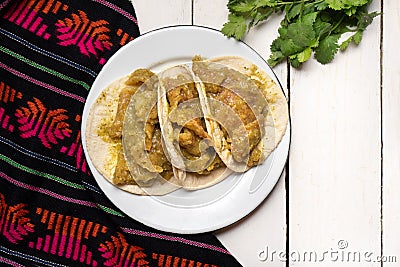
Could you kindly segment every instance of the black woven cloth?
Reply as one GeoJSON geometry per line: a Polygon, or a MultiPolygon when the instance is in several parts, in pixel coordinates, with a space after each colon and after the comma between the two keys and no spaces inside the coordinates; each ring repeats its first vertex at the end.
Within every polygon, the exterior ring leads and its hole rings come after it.
{"type": "Polygon", "coordinates": [[[21,266],[133,266],[207,267],[240,265],[211,233],[196,235],[173,235],[147,227],[125,215],[109,201],[99,188],[88,167],[82,148],[80,133],[81,117],[86,98],[97,74],[110,57],[121,47],[139,35],[135,12],[130,1],[90,0],[75,1],[69,0],[0,0],[0,265],[21,266]]]}

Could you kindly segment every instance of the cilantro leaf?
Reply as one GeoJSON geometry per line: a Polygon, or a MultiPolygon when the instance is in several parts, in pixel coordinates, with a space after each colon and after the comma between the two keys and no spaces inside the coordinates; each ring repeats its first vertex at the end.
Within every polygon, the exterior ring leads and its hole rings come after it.
{"type": "Polygon", "coordinates": [[[301,62],[296,58],[298,57],[291,57],[293,58],[289,58],[289,61],[291,65],[295,68],[299,68],[301,66],[301,62]]]}
{"type": "Polygon", "coordinates": [[[233,9],[237,6],[242,4],[243,3],[247,2],[248,1],[238,0],[229,0],[227,6],[229,11],[233,11],[233,9]]]}
{"type": "Polygon", "coordinates": [[[312,53],[312,51],[311,47],[308,47],[301,52],[296,55],[297,59],[300,63],[306,62],[310,57],[312,53]]]}
{"type": "Polygon", "coordinates": [[[245,1],[247,2],[241,2],[235,5],[232,5],[230,10],[239,13],[244,13],[249,12],[255,8],[253,1],[249,2],[245,1]]]}
{"type": "Polygon", "coordinates": [[[326,64],[332,61],[339,47],[338,42],[340,35],[332,35],[328,36],[322,40],[320,42],[319,46],[315,49],[315,53],[314,55],[318,62],[323,63],[321,64],[326,64]]]}
{"type": "Polygon", "coordinates": [[[295,23],[293,23],[288,26],[287,37],[292,40],[294,44],[301,47],[305,47],[310,45],[312,41],[315,37],[315,32],[313,27],[311,21],[306,20],[304,21],[300,21],[300,20],[295,23]]]}
{"type": "Polygon", "coordinates": [[[347,39],[340,44],[340,49],[341,51],[345,51],[350,44],[350,43],[354,41],[355,44],[357,45],[361,42],[363,33],[363,31],[359,30],[361,31],[357,31],[354,35],[352,35],[347,39]]]}
{"type": "Polygon", "coordinates": [[[256,25],[260,22],[267,19],[274,11],[270,8],[259,8],[257,9],[252,11],[250,15],[251,15],[252,19],[250,23],[249,24],[249,28],[256,25]]]}
{"type": "Polygon", "coordinates": [[[358,23],[357,25],[358,29],[363,30],[365,30],[372,22],[375,17],[379,15],[379,13],[377,12],[368,13],[364,12],[359,12],[359,14],[357,14],[358,19],[358,23]]]}
{"type": "Polygon", "coordinates": [[[370,1],[368,0],[325,0],[329,7],[335,10],[342,10],[349,9],[353,7],[361,6],[366,4],[370,1]]]}
{"type": "Polygon", "coordinates": [[[353,35],[351,36],[340,44],[340,49],[341,51],[345,51],[353,40],[354,36],[353,38],[353,35]]]}
{"type": "Polygon", "coordinates": [[[289,21],[294,18],[300,15],[301,12],[303,8],[304,4],[302,3],[298,4],[297,4],[289,8],[287,12],[287,18],[289,21]]]}
{"type": "Polygon", "coordinates": [[[315,8],[319,11],[327,9],[329,7],[327,3],[324,1],[320,2],[315,4],[315,8]]]}
{"type": "Polygon", "coordinates": [[[352,16],[352,15],[356,14],[357,10],[357,7],[354,6],[350,8],[345,10],[345,12],[348,16],[352,16]]]}
{"type": "Polygon", "coordinates": [[[294,23],[296,24],[290,24],[288,28],[288,35],[289,39],[287,40],[292,40],[293,43],[301,47],[304,47],[309,46],[312,40],[315,36],[315,33],[313,28],[311,25],[307,25],[299,23],[294,23]]]}
{"type": "Polygon", "coordinates": [[[325,22],[320,19],[316,20],[313,26],[315,31],[316,35],[320,37],[326,34],[332,29],[332,25],[328,22],[325,22]]]}
{"type": "Polygon", "coordinates": [[[361,30],[357,31],[353,36],[353,39],[354,41],[357,45],[361,42],[363,33],[363,31],[359,31],[361,30]]]}
{"type": "Polygon", "coordinates": [[[246,22],[244,18],[242,17],[231,14],[227,17],[229,21],[224,24],[222,30],[221,30],[223,34],[224,34],[228,37],[233,37],[238,40],[242,39],[243,38],[247,28],[246,22]]]}
{"type": "Polygon", "coordinates": [[[269,64],[273,67],[286,58],[286,56],[280,51],[273,51],[268,60],[268,64],[269,64]]]}
{"type": "Polygon", "coordinates": [[[304,48],[304,46],[300,46],[293,41],[295,40],[289,39],[282,42],[280,49],[285,56],[289,56],[295,54],[302,51],[304,48]]]}
{"type": "Polygon", "coordinates": [[[375,12],[367,13],[367,6],[374,0],[295,0],[291,1],[287,0],[229,0],[227,5],[229,12],[228,21],[223,25],[221,32],[225,35],[239,40],[243,38],[249,29],[263,21],[267,21],[270,16],[275,13],[283,13],[284,15],[278,30],[279,36],[271,43],[270,48],[271,54],[267,62],[273,66],[287,59],[290,64],[294,67],[300,67],[304,62],[308,61],[313,53],[316,60],[323,64],[331,62],[339,49],[343,51],[347,49],[352,42],[357,45],[362,41],[362,37],[365,30],[379,13],[375,12]],[[352,33],[347,39],[339,44],[340,37],[346,33],[352,33]]]}
{"type": "Polygon", "coordinates": [[[313,13],[308,13],[304,15],[303,16],[301,19],[302,22],[307,25],[313,25],[317,17],[318,13],[319,12],[311,12],[313,13]]]}

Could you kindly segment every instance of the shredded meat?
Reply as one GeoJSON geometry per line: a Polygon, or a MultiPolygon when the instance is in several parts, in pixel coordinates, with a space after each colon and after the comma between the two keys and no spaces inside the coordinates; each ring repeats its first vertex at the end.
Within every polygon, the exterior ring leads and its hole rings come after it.
{"type": "MultiPolygon", "coordinates": [[[[200,149],[200,142],[204,139],[211,139],[205,127],[204,119],[200,118],[196,118],[190,120],[183,125],[180,125],[177,121],[173,122],[183,128],[179,134],[179,139],[178,141],[183,155],[190,160],[195,160],[202,156],[200,149]]],[[[198,98],[198,94],[194,81],[188,81],[183,75],[179,75],[175,78],[167,78],[163,81],[167,91],[167,99],[169,104],[170,110],[177,108],[179,104],[183,103],[186,101],[198,98]]],[[[224,165],[220,158],[216,154],[216,157],[212,163],[204,170],[197,172],[199,174],[208,174],[213,170],[224,165]]],[[[207,149],[213,149],[211,146],[207,149]]]]}
{"type": "MultiPolygon", "coordinates": [[[[232,156],[239,162],[250,156],[249,166],[258,162],[261,155],[260,151],[253,151],[261,139],[262,134],[261,129],[256,116],[251,107],[244,99],[235,93],[235,91],[251,95],[253,87],[249,85],[243,75],[224,66],[216,64],[210,65],[199,57],[193,58],[193,71],[200,79],[204,81],[206,93],[207,96],[227,105],[238,115],[245,128],[247,133],[248,141],[243,138],[239,138],[234,140],[237,145],[234,147],[231,146],[232,141],[227,132],[221,124],[220,127],[225,137],[224,147],[232,151],[232,156]],[[249,147],[242,146],[249,144],[249,147]]],[[[235,121],[227,118],[225,122],[230,131],[236,131],[236,125],[231,124],[235,121]]],[[[258,114],[258,109],[254,111],[258,114]]]]}
{"type": "Polygon", "coordinates": [[[138,88],[145,82],[154,75],[154,73],[147,69],[138,69],[131,73],[128,79],[125,83],[127,85],[133,86],[137,88],[138,88]]]}
{"type": "Polygon", "coordinates": [[[152,144],[151,148],[148,153],[149,158],[158,173],[160,173],[164,171],[165,170],[171,170],[172,168],[167,158],[164,153],[162,145],[161,136],[161,131],[159,127],[155,127],[154,134],[152,138],[152,144]]]}
{"type": "Polygon", "coordinates": [[[126,110],[129,104],[131,97],[139,88],[143,83],[147,81],[150,77],[154,75],[154,73],[147,69],[139,69],[132,72],[121,91],[119,95],[119,99],[117,111],[116,116],[109,130],[109,136],[114,139],[118,139],[122,137],[122,128],[126,110]]]}
{"type": "Polygon", "coordinates": [[[208,174],[213,170],[217,169],[217,168],[225,166],[224,164],[218,155],[216,155],[212,163],[204,170],[203,171],[199,171],[198,174],[208,174]]]}
{"type": "Polygon", "coordinates": [[[137,88],[130,86],[125,86],[120,93],[119,98],[118,107],[115,119],[114,119],[113,123],[109,129],[109,134],[111,138],[116,139],[120,139],[122,135],[122,129],[124,118],[125,112],[129,104],[131,96],[132,96],[137,89],[137,88]]]}
{"type": "Polygon", "coordinates": [[[251,151],[249,159],[247,164],[250,168],[251,167],[258,165],[260,161],[261,155],[262,157],[262,152],[257,148],[255,148],[255,149],[251,151]]]}
{"type": "Polygon", "coordinates": [[[209,136],[205,129],[204,120],[203,122],[200,118],[196,118],[187,122],[184,126],[186,128],[192,131],[197,135],[202,138],[209,138],[209,136]]]}
{"type": "Polygon", "coordinates": [[[188,157],[190,155],[196,157],[200,157],[201,155],[199,144],[202,139],[198,136],[192,131],[184,127],[179,135],[179,145],[183,148],[186,155],[184,156],[188,157]]]}
{"type": "Polygon", "coordinates": [[[121,148],[118,154],[116,168],[113,177],[113,183],[117,185],[130,184],[136,184],[135,180],[132,177],[129,171],[121,148]]]}
{"type": "Polygon", "coordinates": [[[195,87],[195,86],[194,82],[188,82],[183,76],[179,75],[176,79],[171,79],[169,78],[165,79],[165,86],[167,90],[167,97],[169,104],[171,108],[172,109],[176,108],[179,104],[191,99],[197,98],[198,97],[198,93],[195,87]]]}
{"type": "MultiPolygon", "coordinates": [[[[173,175],[172,167],[165,155],[162,148],[161,137],[161,132],[159,126],[157,107],[153,107],[148,116],[145,126],[145,148],[148,153],[150,161],[152,162],[157,172],[166,179],[170,179],[173,175]]],[[[125,83],[125,87],[120,92],[117,112],[113,122],[109,129],[109,134],[111,137],[121,141],[122,135],[122,128],[126,110],[130,102],[132,95],[150,78],[154,75],[150,70],[144,69],[138,69],[131,74],[125,83]]],[[[118,185],[125,184],[136,184],[130,173],[121,147],[118,154],[116,167],[113,178],[113,182],[118,185]]]]}
{"type": "MultiPolygon", "coordinates": [[[[232,90],[221,87],[223,86],[218,86],[221,88],[218,94],[214,95],[214,99],[218,100],[230,106],[240,118],[245,125],[254,121],[256,118],[253,112],[245,100],[244,100],[236,94],[232,90]]],[[[207,85],[207,93],[209,89],[209,86],[209,85],[207,85]]],[[[217,85],[211,85],[210,87],[214,87],[217,85]]]]}
{"type": "Polygon", "coordinates": [[[245,126],[247,133],[249,141],[250,149],[251,151],[256,146],[261,139],[261,134],[259,125],[257,120],[255,120],[245,126]]]}
{"type": "MultiPolygon", "coordinates": [[[[245,155],[239,151],[252,151],[257,144],[258,144],[261,139],[261,133],[258,121],[249,105],[240,97],[231,90],[223,88],[221,89],[219,94],[214,94],[213,98],[231,107],[239,117],[246,129],[248,138],[249,150],[240,147],[236,147],[237,149],[233,150],[232,153],[236,160],[241,161],[246,158],[247,154],[245,155]]],[[[225,129],[221,129],[226,137],[227,133],[225,129]]],[[[240,142],[239,140],[238,145],[244,144],[248,142],[240,142]]],[[[208,90],[208,85],[205,89],[208,90]]]]}
{"type": "Polygon", "coordinates": [[[146,151],[150,151],[150,150],[152,146],[153,135],[154,133],[156,124],[158,124],[158,117],[157,108],[155,107],[153,107],[149,115],[148,119],[145,124],[145,147],[146,151]]]}

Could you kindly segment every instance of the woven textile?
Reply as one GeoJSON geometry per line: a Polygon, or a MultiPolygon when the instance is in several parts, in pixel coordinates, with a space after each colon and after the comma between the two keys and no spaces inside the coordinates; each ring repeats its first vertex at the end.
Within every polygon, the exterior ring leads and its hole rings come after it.
{"type": "Polygon", "coordinates": [[[121,47],[139,35],[134,9],[129,1],[84,0],[80,1],[64,0],[0,0],[0,265],[23,266],[135,266],[207,267],[240,265],[211,233],[196,235],[173,235],[152,229],[128,217],[112,204],[100,190],[91,174],[82,150],[80,133],[81,117],[86,97],[97,74],[110,57],[121,47]]]}

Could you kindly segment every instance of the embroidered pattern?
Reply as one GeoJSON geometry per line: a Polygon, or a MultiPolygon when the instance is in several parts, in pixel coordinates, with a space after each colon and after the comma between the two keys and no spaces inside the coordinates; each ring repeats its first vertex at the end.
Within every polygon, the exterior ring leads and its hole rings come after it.
{"type": "MultiPolygon", "coordinates": [[[[106,59],[99,56],[101,52],[110,50],[113,45],[110,35],[111,31],[108,20],[100,20],[92,21],[84,11],[79,10],[68,17],[58,20],[54,25],[56,29],[55,33],[47,32],[50,25],[46,24],[43,15],[51,14],[58,14],[60,10],[65,11],[69,10],[69,6],[59,1],[49,0],[26,0],[14,3],[3,16],[3,18],[35,34],[39,37],[49,40],[54,33],[60,46],[76,46],[82,54],[89,57],[94,56],[99,59],[98,61],[101,65],[105,64],[106,59]]],[[[136,19],[128,13],[114,5],[105,1],[98,1],[99,3],[108,7],[137,23],[136,19]]],[[[120,28],[113,33],[120,38],[119,45],[121,46],[134,39],[120,28]]]]}
{"type": "Polygon", "coordinates": [[[0,101],[4,103],[13,102],[15,101],[15,98],[21,99],[22,98],[22,94],[21,92],[17,92],[15,89],[10,86],[5,84],[4,82],[0,81],[0,101]]]}
{"type": "MultiPolygon", "coordinates": [[[[76,167],[77,169],[82,171],[84,173],[88,173],[86,174],[91,175],[91,173],[87,165],[87,164],[83,151],[83,147],[81,141],[81,133],[79,130],[76,136],[75,140],[69,147],[65,146],[62,147],[60,151],[61,153],[65,153],[69,156],[71,156],[75,157],[76,167]]],[[[75,119],[75,121],[80,122],[81,118],[81,116],[77,115],[75,119]]]]}
{"type": "Polygon", "coordinates": [[[211,250],[230,255],[229,251],[223,248],[191,240],[180,237],[171,236],[163,234],[137,230],[137,229],[122,228],[122,231],[125,233],[141,236],[150,237],[159,239],[164,240],[181,243],[198,247],[211,250]]]}
{"type": "Polygon", "coordinates": [[[70,125],[66,121],[69,117],[65,114],[66,110],[62,109],[48,110],[40,100],[36,98],[32,101],[27,101],[27,107],[21,107],[17,109],[15,115],[20,126],[18,128],[22,138],[29,138],[35,136],[39,138],[44,146],[48,148],[52,148],[52,144],[57,144],[59,139],[63,139],[66,137],[70,137],[71,132],[70,125]]]}
{"type": "MultiPolygon", "coordinates": [[[[45,4],[46,1],[42,0],[38,1],[30,0],[23,1],[17,2],[8,10],[8,12],[2,17],[14,23],[44,39],[47,40],[52,36],[46,32],[48,25],[43,22],[43,17],[40,16],[40,11],[46,14],[51,10],[53,14],[57,14],[58,11],[62,5],[58,0],[52,8],[52,6],[54,1],[49,1],[45,4]]],[[[63,5],[62,9],[67,10],[69,6],[63,5]]]]}
{"type": "Polygon", "coordinates": [[[25,216],[30,212],[25,209],[26,205],[21,203],[14,206],[9,206],[5,201],[4,195],[0,194],[0,233],[5,237],[12,243],[17,244],[25,238],[29,233],[34,232],[34,226],[31,222],[30,218],[25,216]]]}
{"type": "Polygon", "coordinates": [[[157,266],[160,267],[211,267],[218,267],[215,265],[205,264],[201,262],[197,262],[193,260],[189,260],[184,258],[182,258],[175,256],[161,254],[153,253],[152,258],[157,261],[157,266]]]}
{"type": "MultiPolygon", "coordinates": [[[[70,47],[75,46],[82,55],[96,58],[101,66],[107,61],[102,54],[113,47],[125,45],[134,38],[121,27],[113,29],[107,19],[92,19],[84,10],[75,10],[61,1],[51,0],[23,0],[12,3],[3,14],[2,18],[38,36],[64,47],[70,47]],[[56,15],[61,18],[52,21],[47,19],[47,15],[56,15]]],[[[75,167],[85,173],[91,175],[84,155],[79,131],[74,133],[70,118],[76,117],[74,123],[80,123],[79,115],[72,115],[65,109],[48,109],[46,103],[40,98],[32,96],[32,100],[25,101],[25,105],[18,107],[13,115],[7,114],[8,110],[0,106],[0,130],[4,129],[10,132],[15,132],[16,126],[20,136],[24,139],[36,137],[45,148],[52,149],[56,148],[62,154],[75,158],[75,167]],[[71,140],[70,145],[64,143],[61,147],[56,146],[62,140],[71,140]]],[[[34,61],[35,57],[27,58],[7,47],[1,47],[0,51],[26,64],[55,76],[72,84],[81,86],[87,90],[91,88],[89,84],[76,77],[72,77],[54,69],[49,68],[34,61]]],[[[12,74],[44,89],[52,91],[62,96],[68,97],[84,103],[85,98],[69,91],[63,89],[25,73],[25,70],[16,69],[0,62],[0,67],[12,74]]],[[[82,70],[94,76],[93,71],[72,61],[46,51],[10,32],[1,29],[1,33],[9,39],[14,40],[38,53],[48,56],[50,59],[59,61],[82,70]]],[[[0,81],[0,102],[7,103],[23,97],[22,93],[4,83],[0,81]]],[[[122,15],[136,23],[136,19],[130,14],[117,6],[106,1],[98,1],[98,3],[122,15]]]]}
{"type": "Polygon", "coordinates": [[[146,255],[141,247],[129,245],[126,241],[124,237],[121,233],[117,233],[117,236],[112,236],[110,241],[100,244],[99,252],[102,252],[102,257],[106,259],[103,266],[114,267],[132,266],[143,267],[149,267],[148,263],[145,259],[146,255]]]}
{"type": "MultiPolygon", "coordinates": [[[[70,18],[65,18],[64,20],[60,20],[56,23],[57,31],[57,37],[60,45],[65,46],[75,45],[75,46],[79,47],[81,53],[89,57],[91,55],[98,56],[98,52],[102,52],[111,48],[113,44],[111,43],[109,34],[108,22],[104,20],[90,21],[85,12],[79,10],[77,14],[72,14],[70,18]]],[[[105,64],[105,59],[101,58],[99,62],[101,64],[105,64]]]]}
{"type": "Polygon", "coordinates": [[[147,239],[160,239],[196,249],[203,249],[226,256],[230,253],[220,247],[159,233],[144,231],[142,227],[129,223],[128,219],[107,200],[92,178],[83,151],[80,128],[82,109],[94,78],[110,56],[119,48],[138,36],[137,22],[128,1],[92,0],[83,2],[68,0],[22,0],[18,1],[4,1],[0,6],[1,13],[0,18],[0,116],[0,263],[16,266],[28,266],[32,265],[64,267],[78,265],[115,267],[119,266],[218,267],[214,265],[204,264],[198,259],[188,259],[151,251],[147,253],[145,246],[147,239]],[[117,228],[115,222],[125,226],[138,228],[117,228]],[[21,197],[22,201],[13,201],[21,197]],[[100,215],[106,218],[95,217],[100,215]]]}
{"type": "MultiPolygon", "coordinates": [[[[0,194],[0,233],[11,243],[17,244],[30,234],[34,232],[35,226],[40,224],[44,226],[46,230],[44,234],[39,236],[33,241],[28,242],[28,247],[35,250],[54,255],[95,267],[99,265],[100,261],[93,258],[94,252],[89,249],[86,243],[90,240],[108,234],[109,229],[107,227],[95,222],[72,216],[65,215],[41,208],[37,208],[35,213],[37,219],[35,225],[31,221],[27,205],[22,203],[10,207],[6,202],[4,195],[0,194]]],[[[149,262],[145,253],[142,247],[129,244],[122,233],[117,232],[115,235],[111,235],[110,239],[100,243],[98,250],[101,254],[103,266],[112,267],[134,266],[141,267],[150,267],[149,262]]],[[[205,264],[194,260],[161,254],[156,253],[152,253],[152,259],[157,261],[157,267],[172,267],[176,266],[185,267],[218,267],[215,265],[205,264]]]]}
{"type": "Polygon", "coordinates": [[[0,63],[0,68],[2,68],[14,75],[23,79],[33,84],[37,85],[54,92],[61,95],[71,98],[83,103],[85,102],[85,98],[80,96],[66,91],[49,84],[36,79],[26,74],[16,70],[4,64],[0,63]]]}
{"type": "Polygon", "coordinates": [[[121,37],[120,41],[119,42],[120,45],[122,46],[129,42],[133,40],[134,38],[127,33],[122,30],[123,29],[118,29],[117,32],[117,36],[121,37]]]}
{"type": "Polygon", "coordinates": [[[46,226],[50,233],[37,238],[36,242],[29,242],[29,247],[41,251],[83,263],[92,266],[96,266],[98,265],[97,261],[92,258],[93,252],[88,249],[85,240],[97,237],[99,233],[106,233],[108,228],[97,223],[70,216],[66,216],[40,208],[36,208],[36,214],[41,215],[40,222],[46,226]]]}
{"type": "MultiPolygon", "coordinates": [[[[22,93],[16,90],[10,86],[1,81],[0,82],[0,103],[2,102],[6,104],[11,103],[15,101],[15,99],[21,99],[22,97],[22,93]]],[[[14,130],[14,125],[10,124],[9,119],[10,121],[10,116],[4,113],[6,113],[5,108],[1,107],[0,108],[0,124],[1,128],[8,130],[9,132],[13,132],[14,130]]]]}

